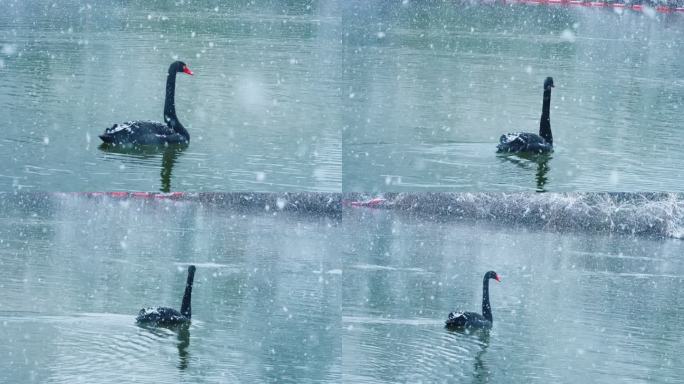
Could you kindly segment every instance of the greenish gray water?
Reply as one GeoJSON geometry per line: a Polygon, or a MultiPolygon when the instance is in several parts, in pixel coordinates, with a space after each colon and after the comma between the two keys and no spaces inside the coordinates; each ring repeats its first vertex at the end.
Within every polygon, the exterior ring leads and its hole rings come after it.
{"type": "Polygon", "coordinates": [[[656,230],[645,236],[611,235],[586,209],[622,202],[625,214],[613,216],[614,227],[644,228],[659,221],[679,222],[658,212],[681,212],[673,196],[607,196],[508,195],[463,196],[461,208],[469,201],[479,207],[454,216],[436,213],[432,207],[406,212],[398,199],[392,211],[357,208],[330,209],[329,201],[354,196],[188,194],[182,197],[23,193],[0,198],[0,267],[3,271],[0,301],[0,382],[120,382],[155,381],[208,382],[549,382],[677,382],[684,374],[682,322],[684,302],[679,293],[684,273],[681,241],[669,237],[682,231],[656,230]],[[186,331],[138,327],[133,319],[142,306],[179,306],[189,263],[197,266],[193,296],[193,322],[186,331]],[[490,288],[495,327],[487,333],[451,333],[442,326],[448,312],[459,309],[480,311],[482,274],[493,268],[504,278],[490,288]],[[467,217],[466,212],[502,212],[488,207],[506,205],[514,212],[526,204],[534,211],[545,210],[546,227],[533,217],[499,224],[482,216],[467,217]],[[644,211],[629,208],[627,204],[649,205],[655,217],[636,225],[644,211]],[[552,232],[557,211],[574,217],[552,232]]]}
{"type": "Polygon", "coordinates": [[[3,272],[0,302],[0,383],[141,382],[339,382],[341,377],[340,312],[341,237],[339,233],[339,217],[252,210],[231,209],[190,199],[118,199],[72,195],[23,195],[16,197],[4,195],[0,203],[0,266],[3,272]],[[135,323],[135,315],[142,306],[180,306],[188,264],[197,265],[193,295],[193,322],[187,332],[140,328],[135,323]]]}
{"type": "Polygon", "coordinates": [[[684,23],[681,15],[657,15],[579,7],[518,5],[506,6],[473,6],[458,2],[379,2],[351,1],[343,8],[345,119],[343,138],[343,191],[494,191],[681,191],[684,184],[681,113],[684,102],[684,46],[684,23]],[[550,158],[533,160],[495,155],[500,134],[521,131],[538,132],[542,100],[542,84],[546,76],[553,76],[556,84],[551,101],[551,122],[556,150],[550,158]]]}
{"type": "Polygon", "coordinates": [[[332,1],[240,1],[221,4],[211,1],[176,2],[30,1],[0,0],[0,105],[4,135],[0,142],[0,189],[64,191],[105,190],[260,191],[510,191],[533,190],[564,191],[682,191],[684,156],[678,146],[684,139],[679,117],[684,99],[684,61],[682,16],[554,6],[471,6],[456,2],[332,1]],[[183,152],[115,153],[98,150],[98,134],[111,124],[131,119],[161,119],[165,70],[174,58],[184,59],[197,75],[180,77],[177,87],[178,114],[192,135],[191,145],[183,152]],[[531,160],[493,154],[500,133],[538,129],[542,79],[550,74],[555,80],[551,117],[557,151],[549,158],[531,160]]]}
{"type": "Polygon", "coordinates": [[[341,114],[339,108],[339,16],[333,3],[238,1],[220,4],[214,1],[175,2],[171,1],[26,1],[0,0],[0,105],[3,136],[0,140],[0,190],[79,191],[145,190],[206,191],[306,191],[337,192],[341,191],[341,114]],[[184,60],[196,76],[179,75],[176,90],[177,114],[192,136],[190,146],[183,152],[112,153],[99,150],[99,134],[115,123],[140,119],[161,121],[167,68],[175,58],[184,60]]]}
{"type": "Polygon", "coordinates": [[[579,228],[566,234],[474,223],[469,220],[429,220],[387,211],[362,209],[345,212],[343,220],[347,240],[343,279],[342,334],[343,378],[345,382],[383,383],[404,382],[580,382],[603,383],[625,382],[678,383],[684,375],[684,360],[681,353],[684,340],[680,325],[684,315],[684,301],[680,295],[684,269],[681,240],[594,235],[579,228]],[[491,281],[490,292],[494,323],[492,331],[468,334],[447,331],[443,325],[448,313],[457,309],[481,312],[482,276],[489,270],[496,270],[502,278],[502,283],[491,281]]]}

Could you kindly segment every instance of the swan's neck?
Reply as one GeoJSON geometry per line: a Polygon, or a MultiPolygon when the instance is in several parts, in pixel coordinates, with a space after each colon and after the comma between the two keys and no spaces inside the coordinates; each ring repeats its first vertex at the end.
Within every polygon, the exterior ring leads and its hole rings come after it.
{"type": "Polygon", "coordinates": [[[191,298],[192,288],[194,277],[194,270],[189,271],[184,294],[181,307],[181,311],[180,311],[182,315],[189,319],[191,318],[191,298]]]}
{"type": "Polygon", "coordinates": [[[175,108],[175,85],[176,75],[175,71],[172,73],[170,72],[167,77],[166,90],[164,109],[164,121],[168,124],[173,120],[177,120],[175,108]]]}
{"type": "Polygon", "coordinates": [[[483,281],[483,290],[482,309],[482,313],[483,317],[493,323],[493,320],[490,303],[489,298],[488,285],[489,287],[489,278],[485,277],[483,281]]]}
{"type": "Polygon", "coordinates": [[[166,92],[164,110],[164,120],[168,126],[172,128],[176,132],[184,137],[188,140],[189,138],[189,133],[180,122],[177,117],[175,107],[175,92],[176,72],[174,71],[169,73],[167,77],[166,92]]]}
{"type": "Polygon", "coordinates": [[[544,90],[543,99],[543,104],[542,113],[540,121],[540,126],[539,135],[546,140],[549,144],[553,144],[553,139],[550,124],[550,111],[551,89],[549,88],[544,90]]]}

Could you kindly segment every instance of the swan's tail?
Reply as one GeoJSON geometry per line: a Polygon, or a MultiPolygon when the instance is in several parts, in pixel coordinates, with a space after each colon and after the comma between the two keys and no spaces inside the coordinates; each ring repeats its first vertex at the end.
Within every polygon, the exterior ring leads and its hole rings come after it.
{"type": "Polygon", "coordinates": [[[134,125],[134,122],[128,122],[120,124],[114,124],[112,127],[105,129],[104,133],[99,136],[102,141],[106,143],[113,143],[116,141],[116,137],[119,132],[123,132],[130,133],[132,129],[131,126],[134,125]]]}

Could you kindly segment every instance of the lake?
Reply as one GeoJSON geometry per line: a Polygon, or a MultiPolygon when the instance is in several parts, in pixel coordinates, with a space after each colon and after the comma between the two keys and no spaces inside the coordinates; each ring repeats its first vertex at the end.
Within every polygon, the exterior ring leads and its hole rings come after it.
{"type": "Polygon", "coordinates": [[[4,292],[0,301],[0,339],[3,345],[0,366],[0,382],[61,383],[83,381],[110,383],[145,381],[204,382],[339,382],[342,373],[340,335],[342,237],[338,214],[322,215],[304,212],[289,212],[256,208],[240,197],[244,204],[225,204],[209,196],[172,199],[50,194],[46,195],[22,194],[15,197],[4,195],[0,202],[0,263],[4,277],[0,285],[4,292]],[[179,309],[189,264],[197,266],[192,299],[192,325],[187,329],[144,328],[135,324],[135,315],[145,306],[168,306],[179,309]]]}
{"type": "Polygon", "coordinates": [[[683,341],[679,326],[684,308],[680,293],[684,270],[681,239],[596,234],[577,228],[567,233],[459,219],[431,219],[427,216],[362,208],[345,212],[344,221],[346,241],[343,287],[342,330],[344,381],[370,383],[416,382],[586,382],[599,383],[632,382],[673,383],[684,375],[684,361],[680,352],[683,341]],[[481,311],[483,274],[494,269],[501,277],[500,283],[490,279],[490,295],[494,321],[492,330],[468,333],[445,330],[443,322],[452,310],[481,311]]]}
{"type": "Polygon", "coordinates": [[[77,191],[304,191],[337,192],[341,190],[341,139],[340,82],[339,15],[333,4],[319,4],[238,1],[219,5],[213,1],[173,2],[50,1],[3,1],[0,22],[0,107],[3,117],[3,136],[0,140],[0,190],[77,191]],[[131,120],[162,120],[167,68],[176,58],[185,61],[195,76],[177,75],[176,104],[178,116],[192,137],[186,150],[124,151],[101,151],[98,135],[115,123],[131,120]]]}
{"type": "Polygon", "coordinates": [[[0,190],[77,191],[318,191],[322,192],[483,191],[682,191],[684,154],[679,148],[684,136],[679,119],[684,99],[683,15],[577,7],[521,5],[468,5],[459,2],[333,1],[310,2],[240,1],[222,4],[206,0],[187,2],[95,2],[6,1],[0,20],[0,108],[3,112],[4,135],[0,141],[0,190]],[[133,119],[161,119],[167,65],[177,59],[184,60],[196,75],[179,75],[176,101],[179,118],[190,131],[191,143],[185,150],[123,151],[100,150],[98,134],[114,124],[133,119]],[[494,151],[500,135],[511,131],[538,131],[543,79],[552,75],[556,84],[550,104],[555,153],[544,157],[499,156],[494,151]]]}
{"type": "Polygon", "coordinates": [[[400,195],[387,200],[393,204],[374,209],[338,205],[359,196],[332,194],[55,194],[23,193],[0,196],[0,266],[4,272],[0,287],[0,338],[3,342],[0,382],[62,383],[87,380],[106,383],[142,381],[223,382],[362,382],[367,383],[472,381],[477,382],[620,381],[677,382],[684,373],[681,325],[684,303],[679,294],[683,280],[684,200],[681,195],[505,194],[400,195]],[[135,316],[143,306],[180,306],[187,266],[196,265],[191,326],[177,330],[136,326],[135,316]],[[444,320],[452,310],[480,311],[483,274],[494,269],[503,279],[490,285],[494,327],[488,332],[459,333],[444,329],[444,320]]]}
{"type": "Polygon", "coordinates": [[[343,8],[344,49],[344,80],[343,191],[375,192],[460,191],[682,191],[684,152],[679,149],[684,137],[680,116],[684,103],[684,48],[684,15],[647,13],[583,7],[516,5],[469,5],[459,2],[382,2],[350,1],[343,8]],[[554,78],[550,115],[555,151],[551,156],[532,158],[496,155],[496,145],[501,135],[508,132],[538,132],[544,80],[548,75],[554,78]]]}

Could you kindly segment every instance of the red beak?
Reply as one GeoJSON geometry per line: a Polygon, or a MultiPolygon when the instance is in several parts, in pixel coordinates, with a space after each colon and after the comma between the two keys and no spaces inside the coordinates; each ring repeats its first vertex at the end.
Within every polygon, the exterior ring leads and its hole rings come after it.
{"type": "Polygon", "coordinates": [[[186,66],[183,67],[183,72],[189,75],[193,75],[193,72],[186,66]]]}
{"type": "Polygon", "coordinates": [[[501,282],[501,280],[498,274],[495,276],[495,280],[498,282],[501,282]]]}

